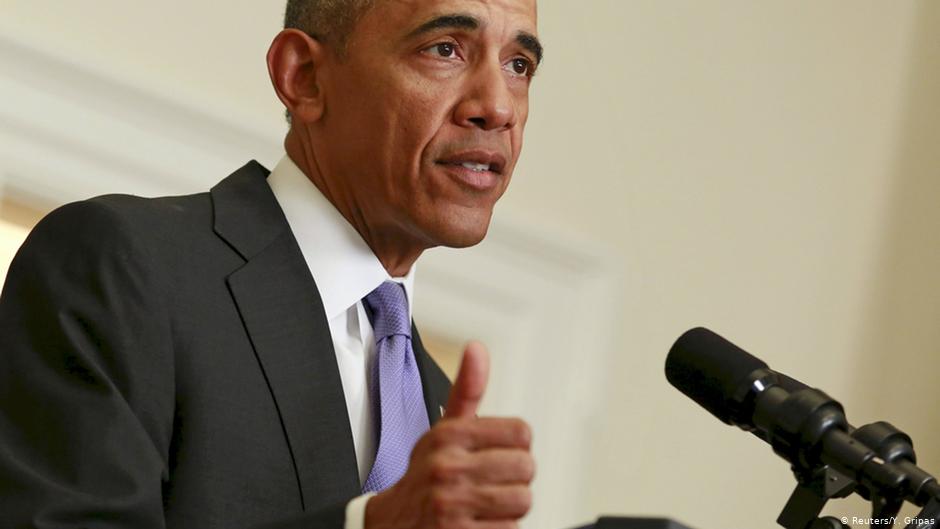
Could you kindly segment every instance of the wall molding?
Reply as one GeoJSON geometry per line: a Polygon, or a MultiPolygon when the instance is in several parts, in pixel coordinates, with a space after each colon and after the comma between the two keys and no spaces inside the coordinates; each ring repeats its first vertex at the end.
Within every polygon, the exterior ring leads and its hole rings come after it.
{"type": "MultiPolygon", "coordinates": [[[[580,234],[565,234],[564,227],[498,210],[485,243],[466,250],[436,249],[428,252],[418,265],[415,318],[426,328],[457,341],[473,337],[486,341],[493,353],[493,372],[483,412],[526,417],[537,435],[534,450],[541,469],[535,488],[537,503],[523,527],[562,527],[584,521],[590,516],[578,509],[589,490],[585,466],[578,456],[589,453],[594,415],[603,414],[605,388],[597,388],[598,381],[607,381],[605,357],[613,352],[614,316],[619,315],[618,276],[608,265],[614,262],[606,248],[586,243],[580,234]]],[[[0,35],[0,193],[25,204],[54,205],[114,191],[153,196],[203,191],[252,156],[270,165],[280,155],[280,138],[263,135],[201,111],[183,101],[145,91],[37,49],[9,35],[0,35]]]]}
{"type": "Polygon", "coordinates": [[[97,194],[118,191],[144,195],[176,194],[202,190],[247,161],[246,153],[253,153],[264,162],[276,161],[281,138],[258,133],[169,96],[153,93],[33,46],[13,36],[0,33],[0,169],[8,193],[40,196],[53,203],[74,200],[97,194]]]}

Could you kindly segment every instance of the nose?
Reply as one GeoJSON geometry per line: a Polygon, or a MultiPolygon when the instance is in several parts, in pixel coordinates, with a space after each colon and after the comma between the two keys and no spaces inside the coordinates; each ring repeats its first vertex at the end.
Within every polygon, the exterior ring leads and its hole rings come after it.
{"type": "Polygon", "coordinates": [[[495,130],[508,130],[515,126],[517,118],[516,102],[507,82],[506,73],[498,63],[493,65],[482,65],[471,72],[466,88],[465,94],[457,105],[454,118],[460,126],[479,129],[488,131],[495,130]]]}

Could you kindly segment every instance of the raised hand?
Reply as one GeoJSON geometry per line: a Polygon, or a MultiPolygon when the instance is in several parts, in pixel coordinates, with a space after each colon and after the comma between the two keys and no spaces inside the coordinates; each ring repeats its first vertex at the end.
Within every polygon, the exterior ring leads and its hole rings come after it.
{"type": "Polygon", "coordinates": [[[450,394],[444,418],[420,439],[413,450],[407,472],[397,484],[369,500],[366,509],[365,529],[514,529],[531,506],[530,484],[534,474],[534,462],[530,454],[531,432],[527,424],[519,418],[477,418],[477,410],[486,388],[489,369],[489,354],[482,344],[471,342],[466,346],[460,368],[450,394]]]}

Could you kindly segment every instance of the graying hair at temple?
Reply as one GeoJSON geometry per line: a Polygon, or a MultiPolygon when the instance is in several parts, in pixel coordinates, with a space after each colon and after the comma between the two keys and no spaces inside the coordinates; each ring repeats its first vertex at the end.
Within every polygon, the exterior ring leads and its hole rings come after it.
{"type": "Polygon", "coordinates": [[[287,0],[284,21],[284,28],[291,28],[298,29],[317,39],[337,47],[338,51],[342,54],[345,50],[348,38],[356,22],[363,13],[374,4],[375,0],[287,0]]]}
{"type": "MultiPolygon", "coordinates": [[[[341,57],[345,55],[348,38],[358,19],[373,5],[375,0],[287,0],[284,19],[284,28],[298,29],[314,38],[334,46],[341,57]]],[[[291,124],[291,116],[289,110],[285,110],[286,123],[291,124]]]]}

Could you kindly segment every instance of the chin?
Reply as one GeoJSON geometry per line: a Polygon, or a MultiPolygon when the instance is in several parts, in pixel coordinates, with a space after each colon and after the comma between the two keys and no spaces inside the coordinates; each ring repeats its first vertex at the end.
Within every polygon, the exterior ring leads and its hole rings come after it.
{"type": "Polygon", "coordinates": [[[454,248],[464,248],[476,245],[484,239],[488,231],[490,220],[491,212],[487,210],[486,214],[464,215],[454,219],[443,220],[434,226],[432,239],[436,241],[436,245],[454,248]]]}
{"type": "Polygon", "coordinates": [[[485,228],[481,233],[464,233],[459,236],[456,236],[442,242],[441,246],[444,246],[452,248],[464,248],[473,246],[479,243],[484,239],[486,232],[485,228]]]}

